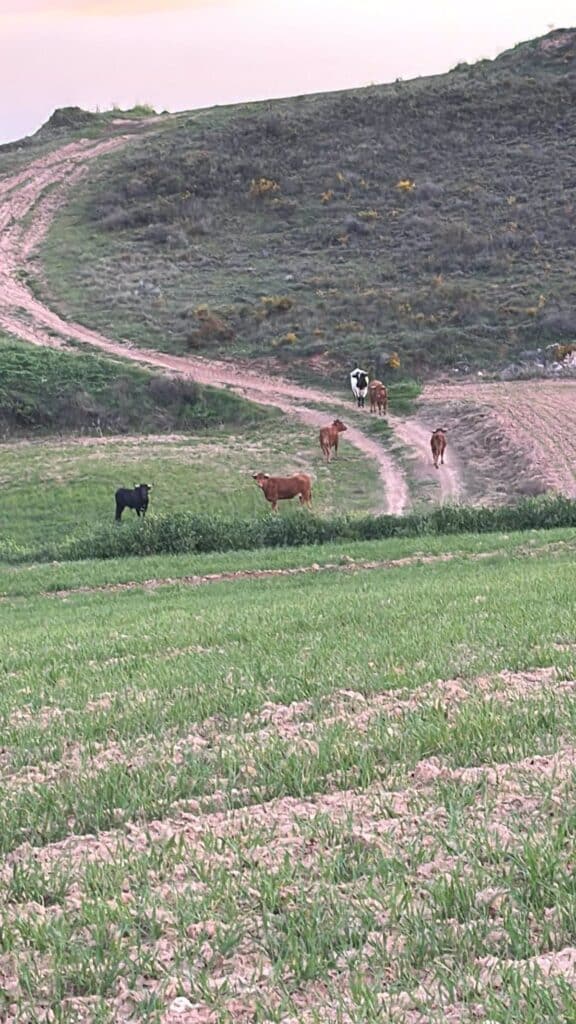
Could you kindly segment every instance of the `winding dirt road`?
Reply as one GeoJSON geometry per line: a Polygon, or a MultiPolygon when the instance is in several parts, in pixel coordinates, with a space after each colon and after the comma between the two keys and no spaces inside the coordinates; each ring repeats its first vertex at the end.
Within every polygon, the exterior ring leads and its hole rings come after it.
{"type": "MultiPolygon", "coordinates": [[[[68,339],[91,345],[107,353],[187,376],[202,384],[228,388],[261,404],[274,406],[314,427],[323,425],[332,410],[350,407],[342,399],[332,398],[319,390],[300,386],[278,377],[252,373],[228,363],[196,357],[174,356],[114,341],[80,324],[64,320],[35,297],[26,283],[26,271],[57,210],[66,200],[69,189],[86,171],[91,161],[131,142],[135,135],[120,135],[100,142],[84,140],[66,145],[34,161],[24,170],[0,180],[0,328],[37,346],[62,347],[68,339]],[[327,407],[326,413],[311,407],[310,403],[327,407]]],[[[408,485],[403,470],[383,447],[357,427],[349,426],[345,439],[377,463],[383,487],[382,499],[377,510],[400,515],[409,505],[408,485]]],[[[400,441],[415,450],[417,460],[430,471],[429,435],[416,421],[393,418],[391,424],[400,441]]],[[[443,499],[454,499],[460,492],[457,470],[445,465],[444,472],[435,476],[443,499]]]]}
{"type": "Polygon", "coordinates": [[[447,448],[444,464],[437,470],[433,466],[430,443],[431,430],[415,418],[405,419],[389,416],[388,421],[395,434],[406,448],[415,452],[419,461],[418,467],[420,475],[430,481],[436,482],[440,489],[440,502],[457,503],[463,496],[463,489],[458,461],[451,445],[447,448]]]}

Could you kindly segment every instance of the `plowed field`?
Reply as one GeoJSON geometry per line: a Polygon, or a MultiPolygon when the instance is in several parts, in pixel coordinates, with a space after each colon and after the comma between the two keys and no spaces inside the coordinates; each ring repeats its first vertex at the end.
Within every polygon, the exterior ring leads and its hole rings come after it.
{"type": "Polygon", "coordinates": [[[425,389],[422,400],[429,415],[448,421],[451,439],[461,453],[468,493],[472,499],[485,497],[500,500],[552,490],[572,497],[576,496],[576,381],[544,381],[489,383],[436,384],[425,389]]]}

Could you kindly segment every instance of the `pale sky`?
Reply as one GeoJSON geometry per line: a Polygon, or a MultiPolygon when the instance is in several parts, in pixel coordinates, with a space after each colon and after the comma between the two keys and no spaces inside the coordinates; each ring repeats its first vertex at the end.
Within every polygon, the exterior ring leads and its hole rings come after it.
{"type": "Polygon", "coordinates": [[[34,132],[57,106],[77,105],[90,109],[150,103],[158,109],[181,110],[218,104],[359,86],[447,71],[457,63],[491,57],[520,42],[556,28],[576,26],[576,0],[378,0],[0,0],[0,143],[34,132]]]}

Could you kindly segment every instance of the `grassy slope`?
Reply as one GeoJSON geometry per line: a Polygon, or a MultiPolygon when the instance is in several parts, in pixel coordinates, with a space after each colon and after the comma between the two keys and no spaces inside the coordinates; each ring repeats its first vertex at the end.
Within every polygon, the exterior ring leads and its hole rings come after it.
{"type": "Polygon", "coordinates": [[[246,1020],[279,1020],[275,1007],[305,1021],[304,1006],[341,1001],[355,1024],[382,1021],[378,993],[412,992],[425,1019],[443,1019],[439,1007],[459,1002],[463,1022],[478,1017],[513,1024],[572,1020],[573,996],[557,979],[531,981],[525,959],[573,944],[575,913],[570,837],[574,823],[569,781],[539,773],[537,756],[575,743],[576,711],[573,690],[544,685],[518,698],[510,681],[501,692],[485,692],[473,679],[502,669],[557,665],[565,679],[575,674],[572,551],[529,559],[511,551],[497,562],[453,562],[352,576],[324,576],[112,595],[77,595],[65,601],[34,596],[4,606],[0,654],[5,677],[0,698],[5,786],[0,814],[0,849],[16,852],[0,890],[3,923],[0,952],[11,956],[5,1005],[53,1009],[70,1023],[83,1000],[96,996],[100,1022],[118,1020],[119,979],[134,992],[145,975],[134,1019],[157,1021],[176,994],[214,1010],[216,1020],[229,1020],[231,997],[254,1000],[246,1020]],[[494,957],[494,971],[506,964],[502,981],[475,989],[487,957],[494,957]],[[114,852],[114,836],[91,840],[93,830],[112,828],[130,838],[114,852]],[[246,808],[242,822],[203,813],[229,807],[246,808]],[[77,847],[41,848],[66,836],[85,836],[77,847]],[[430,681],[459,676],[460,690],[430,687],[430,681]],[[485,766],[512,761],[495,782],[485,766]],[[259,965],[269,969],[251,992],[246,980],[259,977],[259,965]]]}
{"type": "Polygon", "coordinates": [[[274,421],[274,414],[227,392],[201,387],[190,381],[153,373],[133,364],[96,355],[37,348],[0,335],[0,434],[3,438],[63,432],[114,434],[216,429],[221,426],[243,428],[274,421]]]}
{"type": "Polygon", "coordinates": [[[181,118],[134,149],[108,158],[84,185],[75,202],[60,214],[43,251],[48,292],[63,310],[110,333],[178,351],[195,350],[222,355],[275,355],[296,371],[302,358],[317,354],[324,367],[371,360],[380,348],[399,350],[405,370],[448,365],[461,358],[479,364],[492,363],[519,349],[576,335],[576,315],[568,299],[573,281],[574,212],[569,183],[572,170],[571,137],[574,132],[574,44],[552,48],[547,40],[526,44],[492,62],[460,67],[446,76],[348,92],[203,111],[181,118]],[[251,182],[264,177],[279,186],[259,198],[250,195],[251,182]],[[400,179],[414,179],[416,187],[405,194],[395,186],[400,179]]]}
{"type": "MultiPolygon", "coordinates": [[[[149,515],[190,511],[234,515],[266,515],[268,506],[250,476],[259,469],[270,472],[310,471],[315,478],[313,499],[317,512],[370,511],[378,502],[381,487],[376,465],[351,446],[342,444],[340,459],[327,468],[322,459],[315,433],[290,425],[275,425],[269,421],[265,432],[244,427],[237,433],[221,430],[218,434],[202,433],[200,437],[172,436],[140,437],[59,441],[46,439],[41,443],[0,445],[0,478],[2,482],[2,521],[0,539],[27,547],[83,534],[113,521],[115,489],[142,481],[153,483],[149,515]]],[[[130,511],[123,513],[126,520],[137,518],[130,511]]],[[[286,514],[288,503],[284,503],[280,514],[286,514]]]]}

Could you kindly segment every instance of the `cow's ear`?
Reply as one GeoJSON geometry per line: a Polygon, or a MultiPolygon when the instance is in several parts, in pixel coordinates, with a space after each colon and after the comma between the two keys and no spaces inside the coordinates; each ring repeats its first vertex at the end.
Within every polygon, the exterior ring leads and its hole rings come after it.
{"type": "Polygon", "coordinates": [[[153,486],[152,484],[148,484],[147,486],[149,491],[151,490],[153,486]]]}

